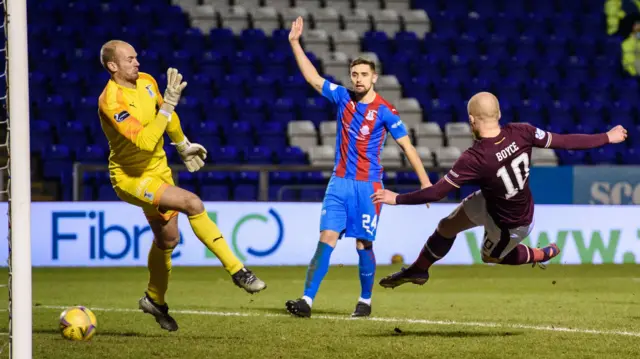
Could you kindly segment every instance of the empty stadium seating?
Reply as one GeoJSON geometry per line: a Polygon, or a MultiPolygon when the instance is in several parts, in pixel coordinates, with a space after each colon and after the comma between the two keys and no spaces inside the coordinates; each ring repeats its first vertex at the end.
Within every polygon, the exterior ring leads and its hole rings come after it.
{"type": "MultiPolygon", "coordinates": [[[[380,72],[378,91],[396,105],[427,165],[450,166],[471,141],[466,112],[466,101],[475,91],[490,90],[500,97],[503,123],[528,122],[545,129],[562,133],[603,131],[620,122],[631,130],[629,145],[584,152],[535,150],[533,165],[592,164],[605,163],[640,164],[638,133],[638,82],[624,77],[619,67],[619,39],[607,36],[600,2],[593,0],[570,1],[542,0],[533,1],[357,0],[165,0],[44,1],[28,0],[32,150],[44,160],[42,177],[59,181],[70,178],[71,161],[105,162],[108,151],[96,114],[98,97],[108,78],[96,57],[102,42],[115,37],[129,42],[137,48],[143,71],[153,74],[163,89],[165,68],[174,65],[188,77],[189,85],[178,108],[188,135],[210,149],[210,163],[299,164],[332,162],[328,149],[334,145],[335,125],[332,106],[303,81],[290,51],[287,38],[290,21],[301,15],[308,21],[302,42],[317,69],[333,82],[348,76],[348,61],[363,53],[377,61],[380,72]]],[[[206,200],[256,199],[257,176],[230,174],[223,179],[202,182],[185,178],[184,183],[199,191],[206,200]]],[[[105,177],[96,175],[84,178],[86,200],[109,200],[115,198],[105,177]]],[[[394,145],[389,142],[382,163],[405,164],[394,145]]],[[[317,174],[290,174],[302,183],[323,182],[317,174]]],[[[295,198],[315,199],[318,192],[298,193],[295,198]]],[[[273,182],[284,186],[288,175],[279,175],[273,182]]],[[[399,172],[394,183],[410,180],[399,172]]],[[[179,160],[174,151],[167,149],[172,162],[179,160]]],[[[269,195],[272,199],[283,193],[274,188],[269,195]]],[[[68,200],[71,191],[62,194],[68,200]]]]}

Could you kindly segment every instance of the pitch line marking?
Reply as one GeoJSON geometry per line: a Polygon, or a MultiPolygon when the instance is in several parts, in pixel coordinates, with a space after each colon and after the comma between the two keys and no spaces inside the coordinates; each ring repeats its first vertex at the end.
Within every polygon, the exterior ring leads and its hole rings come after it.
{"type": "MultiPolygon", "coordinates": [[[[598,330],[577,328],[559,327],[551,325],[542,326],[519,324],[500,323],[490,322],[466,322],[442,320],[413,319],[409,318],[377,317],[371,317],[366,319],[325,315],[313,315],[313,319],[337,320],[344,321],[363,320],[390,323],[421,324],[451,326],[461,326],[485,328],[498,328],[521,329],[541,331],[560,332],[584,334],[609,335],[640,337],[640,332],[621,331],[613,330],[598,330]]],[[[209,316],[242,317],[293,317],[288,314],[268,314],[233,312],[205,311],[194,310],[171,310],[172,314],[179,314],[209,316]]],[[[93,311],[114,312],[141,312],[137,309],[123,308],[89,308],[93,311]]],[[[68,308],[69,306],[40,305],[33,308],[38,309],[54,309],[59,310],[68,308]]]]}

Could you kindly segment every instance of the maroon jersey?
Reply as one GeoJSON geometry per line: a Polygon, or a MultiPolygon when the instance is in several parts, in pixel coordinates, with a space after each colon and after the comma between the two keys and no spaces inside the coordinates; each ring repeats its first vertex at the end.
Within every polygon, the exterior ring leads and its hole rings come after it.
{"type": "Polygon", "coordinates": [[[532,147],[577,149],[599,147],[609,142],[606,134],[588,135],[558,135],[538,129],[528,124],[520,123],[503,126],[499,135],[493,138],[484,138],[475,141],[473,146],[464,152],[445,176],[433,186],[422,190],[400,195],[396,199],[397,204],[419,204],[441,199],[452,189],[467,184],[479,185],[487,204],[487,211],[497,225],[503,228],[513,228],[530,224],[533,218],[534,204],[528,181],[532,147]]]}

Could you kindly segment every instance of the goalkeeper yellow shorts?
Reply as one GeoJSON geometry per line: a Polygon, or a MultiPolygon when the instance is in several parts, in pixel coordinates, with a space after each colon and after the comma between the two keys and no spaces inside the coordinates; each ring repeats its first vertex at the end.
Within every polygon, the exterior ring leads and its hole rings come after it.
{"type": "Polygon", "coordinates": [[[140,176],[132,177],[122,173],[112,176],[111,180],[115,191],[119,198],[124,201],[131,204],[142,208],[144,213],[148,220],[167,222],[172,218],[178,215],[178,212],[172,210],[163,212],[159,208],[160,199],[169,185],[174,185],[171,169],[167,166],[162,166],[152,171],[143,172],[140,176]]]}

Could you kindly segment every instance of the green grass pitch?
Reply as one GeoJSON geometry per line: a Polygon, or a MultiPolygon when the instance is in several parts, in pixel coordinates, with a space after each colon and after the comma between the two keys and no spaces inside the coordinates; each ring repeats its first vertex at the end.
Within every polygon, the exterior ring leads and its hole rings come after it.
{"type": "MultiPolygon", "coordinates": [[[[359,292],[357,267],[332,266],[316,298],[312,319],[293,318],[285,313],[284,301],[301,296],[306,267],[254,267],[254,271],[268,283],[267,291],[252,296],[234,286],[226,273],[220,267],[206,268],[176,267],[173,271],[167,300],[181,329],[171,334],[161,330],[152,317],[137,311],[137,301],[146,287],[147,268],[34,268],[33,354],[38,358],[380,358],[640,358],[640,273],[636,265],[567,266],[551,265],[546,269],[482,265],[478,266],[434,266],[429,283],[422,287],[408,284],[392,290],[375,285],[373,301],[373,318],[350,320],[359,292]],[[63,306],[84,305],[93,309],[98,319],[98,332],[91,342],[68,342],[58,332],[58,318],[63,306]]],[[[0,336],[1,357],[8,357],[7,334],[0,336]]],[[[377,274],[378,279],[399,267],[379,266],[377,274]]],[[[8,327],[5,319],[0,330],[6,334],[8,327]]]]}

